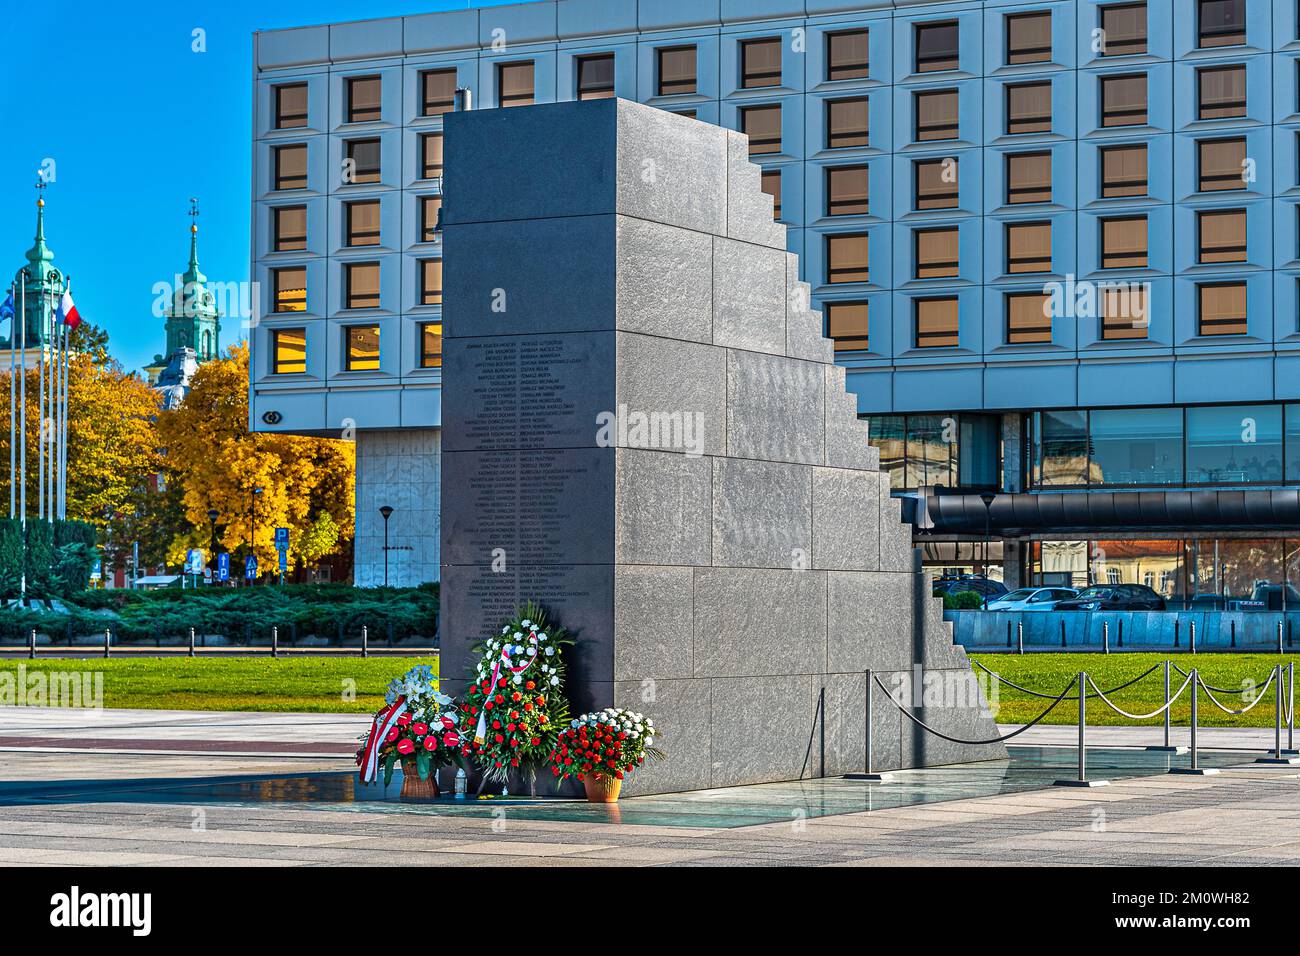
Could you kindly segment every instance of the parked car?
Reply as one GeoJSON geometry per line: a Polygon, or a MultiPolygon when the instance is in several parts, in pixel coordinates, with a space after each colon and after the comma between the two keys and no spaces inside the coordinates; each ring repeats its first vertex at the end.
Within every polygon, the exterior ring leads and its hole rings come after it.
{"type": "Polygon", "coordinates": [[[980,576],[970,575],[963,575],[959,577],[942,578],[933,582],[933,592],[938,593],[956,594],[969,591],[979,594],[981,597],[992,600],[1006,594],[1008,590],[1002,582],[980,576]]]}
{"type": "Polygon", "coordinates": [[[1095,585],[1084,589],[1072,598],[1058,602],[1055,609],[1060,611],[1077,610],[1089,611],[1104,610],[1166,610],[1166,600],[1151,588],[1144,585],[1132,584],[1119,584],[1117,585],[1095,585]]]}
{"type": "Polygon", "coordinates": [[[1054,610],[1059,602],[1074,598],[1078,592],[1071,588],[1023,588],[1009,593],[990,601],[987,606],[987,610],[1010,611],[1045,611],[1054,610]]]}

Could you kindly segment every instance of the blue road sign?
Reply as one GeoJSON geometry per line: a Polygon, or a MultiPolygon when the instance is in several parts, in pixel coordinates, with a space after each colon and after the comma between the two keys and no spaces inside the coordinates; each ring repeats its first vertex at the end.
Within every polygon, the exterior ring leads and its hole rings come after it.
{"type": "Polygon", "coordinates": [[[258,572],[258,566],[256,557],[251,555],[246,559],[245,566],[245,578],[249,580],[255,580],[258,572]]]}
{"type": "Polygon", "coordinates": [[[275,545],[279,550],[284,551],[288,549],[289,545],[289,536],[290,530],[286,527],[277,527],[275,530],[275,545]]]}
{"type": "Polygon", "coordinates": [[[187,574],[202,575],[204,570],[204,555],[202,549],[189,549],[187,553],[185,569],[187,574]]]}
{"type": "Polygon", "coordinates": [[[284,549],[280,549],[278,553],[279,562],[279,572],[284,573],[287,569],[287,551],[284,549]]]}
{"type": "Polygon", "coordinates": [[[228,553],[219,553],[217,557],[217,578],[221,581],[225,581],[229,579],[230,565],[230,557],[228,553]]]}

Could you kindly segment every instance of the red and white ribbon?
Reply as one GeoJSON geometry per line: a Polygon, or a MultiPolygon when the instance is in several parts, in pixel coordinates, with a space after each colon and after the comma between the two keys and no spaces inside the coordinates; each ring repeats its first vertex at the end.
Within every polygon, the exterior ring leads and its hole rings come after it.
{"type": "MultiPolygon", "coordinates": [[[[507,644],[502,650],[500,657],[494,662],[491,676],[490,693],[495,693],[503,664],[513,674],[520,674],[533,664],[538,656],[539,646],[534,640],[531,644],[532,653],[528,660],[523,665],[516,667],[512,664],[509,652],[511,645],[507,644]]],[[[481,744],[486,741],[487,719],[487,710],[485,706],[480,711],[475,732],[475,744],[481,744]]],[[[535,638],[535,631],[529,636],[535,638]]]]}
{"type": "Polygon", "coordinates": [[[388,733],[407,709],[405,696],[396,698],[393,704],[379,711],[375,717],[365,746],[361,763],[361,781],[368,784],[377,778],[379,763],[378,753],[388,733]]]}

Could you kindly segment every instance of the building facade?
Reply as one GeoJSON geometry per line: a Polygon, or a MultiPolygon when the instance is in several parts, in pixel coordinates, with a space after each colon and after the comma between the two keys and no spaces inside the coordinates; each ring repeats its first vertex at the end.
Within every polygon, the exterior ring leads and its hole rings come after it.
{"type": "MultiPolygon", "coordinates": [[[[898,494],[916,497],[917,539],[931,566],[998,573],[1010,583],[1136,581],[1180,600],[1288,600],[1300,545],[1300,41],[1295,0],[954,0],[562,0],[261,33],[255,39],[254,277],[262,289],[251,389],[254,427],[357,437],[359,469],[399,476],[389,430],[435,461],[440,421],[441,264],[438,233],[442,120],[458,87],[472,90],[476,109],[617,95],[745,132],[804,274],[898,494]]],[[[411,581],[436,575],[435,482],[394,480],[392,532],[412,535],[387,553],[411,581]]],[[[358,567],[373,568],[382,526],[371,505],[358,508],[358,567]]]]}

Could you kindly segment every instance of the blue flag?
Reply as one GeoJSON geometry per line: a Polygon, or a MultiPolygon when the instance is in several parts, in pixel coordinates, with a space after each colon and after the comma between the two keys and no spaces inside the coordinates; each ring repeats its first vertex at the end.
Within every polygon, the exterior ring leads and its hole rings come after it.
{"type": "Polygon", "coordinates": [[[13,318],[15,314],[13,295],[12,290],[3,303],[0,303],[0,320],[13,318]]]}

